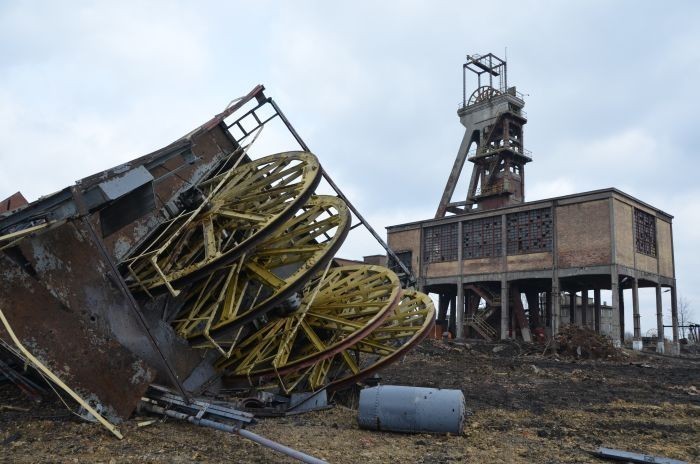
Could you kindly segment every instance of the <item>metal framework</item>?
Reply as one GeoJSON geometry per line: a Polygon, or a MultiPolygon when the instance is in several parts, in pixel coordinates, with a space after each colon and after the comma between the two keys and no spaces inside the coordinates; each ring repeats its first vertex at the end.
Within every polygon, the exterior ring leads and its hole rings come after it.
{"type": "Polygon", "coordinates": [[[477,76],[477,90],[472,95],[469,100],[470,104],[477,103],[485,100],[474,96],[478,94],[488,93],[494,95],[507,89],[507,65],[506,61],[490,53],[483,55],[474,54],[472,55],[467,55],[467,60],[463,65],[463,95],[462,108],[468,105],[466,96],[467,86],[467,70],[473,73],[477,76]],[[494,87],[494,77],[498,77],[498,87],[494,87]],[[482,82],[482,77],[488,78],[488,85],[482,82]]]}
{"type": "Polygon", "coordinates": [[[462,226],[463,234],[462,240],[463,248],[463,258],[465,259],[502,256],[502,238],[501,227],[502,221],[501,216],[496,216],[479,219],[476,219],[463,222],[462,226]]]}
{"type": "Polygon", "coordinates": [[[231,346],[231,329],[236,328],[276,307],[287,306],[293,309],[296,305],[296,293],[310,279],[326,265],[343,242],[350,228],[350,213],[343,201],[336,197],[326,196],[313,196],[296,215],[265,240],[251,253],[243,256],[236,262],[213,273],[206,279],[194,285],[189,291],[189,297],[174,324],[178,334],[203,347],[215,346],[220,347],[211,337],[223,336],[231,346]]]}
{"type": "MultiPolygon", "coordinates": [[[[390,315],[400,300],[400,282],[394,273],[380,266],[356,265],[329,269],[321,276],[310,282],[303,293],[301,308],[287,316],[274,318],[236,346],[228,357],[222,357],[217,366],[228,378],[252,379],[266,376],[274,378],[315,366],[318,362],[333,356],[367,336],[390,315]]],[[[284,390],[291,390],[296,385],[283,385],[284,390]]]]}
{"type": "Polygon", "coordinates": [[[439,262],[452,261],[457,260],[458,248],[458,231],[457,224],[452,223],[443,225],[435,226],[429,228],[425,228],[424,239],[424,249],[423,256],[424,261],[431,263],[439,262]]]}
{"type": "Polygon", "coordinates": [[[175,286],[202,278],[213,269],[230,263],[239,258],[266,235],[295,214],[313,192],[320,180],[320,167],[315,156],[305,152],[289,152],[268,156],[229,170],[198,185],[197,192],[203,196],[198,206],[192,211],[186,211],[164,224],[161,233],[144,249],[124,262],[132,279],[129,287],[150,292],[164,285],[176,297],[179,293],[175,286]]]}
{"type": "Polygon", "coordinates": [[[449,176],[435,216],[440,219],[448,213],[463,214],[475,209],[493,209],[524,201],[524,166],[533,159],[523,144],[523,127],[527,120],[523,111],[524,101],[514,87],[509,88],[507,82],[507,63],[491,53],[483,56],[475,55],[467,56],[467,61],[463,66],[463,95],[458,114],[466,130],[451,172],[449,176]],[[461,200],[453,201],[453,195],[467,159],[474,164],[466,196],[461,200]],[[476,87],[467,100],[467,69],[476,75],[476,87]],[[498,77],[498,82],[494,82],[494,77],[498,77]]]}
{"type": "Polygon", "coordinates": [[[507,251],[508,255],[532,253],[547,251],[551,251],[553,244],[552,215],[551,208],[544,208],[507,214],[507,251]]]}
{"type": "Polygon", "coordinates": [[[656,227],[656,218],[650,214],[635,207],[634,212],[635,250],[640,253],[655,257],[657,256],[656,227]]]}
{"type": "Polygon", "coordinates": [[[285,388],[300,388],[313,391],[324,389],[331,391],[339,390],[360,382],[379,370],[397,360],[427,336],[435,323],[435,309],[431,298],[425,294],[412,290],[405,290],[394,313],[385,319],[382,324],[357,343],[330,357],[321,360],[308,368],[269,379],[285,388]]]}

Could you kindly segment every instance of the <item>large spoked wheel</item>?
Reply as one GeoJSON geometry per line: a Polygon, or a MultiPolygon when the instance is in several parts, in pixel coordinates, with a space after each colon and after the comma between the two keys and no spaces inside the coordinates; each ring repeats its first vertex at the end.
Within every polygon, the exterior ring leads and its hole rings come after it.
{"type": "Polygon", "coordinates": [[[357,265],[330,268],[324,277],[315,279],[306,286],[301,306],[298,311],[287,316],[273,319],[234,348],[228,358],[221,359],[217,366],[229,378],[248,379],[266,376],[281,376],[313,366],[321,360],[329,358],[355,344],[372,332],[392,313],[399,302],[400,284],[396,274],[380,266],[357,265]]]}
{"type": "Polygon", "coordinates": [[[188,299],[174,324],[178,334],[203,347],[230,345],[234,343],[235,329],[275,307],[293,311],[299,308],[300,300],[297,294],[309,280],[326,266],[343,242],[350,228],[350,211],[341,199],[330,196],[313,196],[292,218],[248,254],[235,263],[219,270],[191,287],[188,299]]]}
{"type": "Polygon", "coordinates": [[[311,388],[316,389],[326,385],[329,390],[337,390],[348,387],[355,383],[359,382],[377,371],[396,361],[410,349],[422,341],[431,331],[435,323],[435,311],[434,304],[428,295],[412,290],[405,290],[400,304],[395,313],[387,319],[367,337],[343,352],[324,362],[328,364],[328,377],[324,383],[317,382],[321,377],[321,373],[326,370],[325,366],[319,366],[310,374],[311,388]]]}
{"type": "Polygon", "coordinates": [[[481,86],[473,92],[468,101],[468,105],[470,105],[486,101],[492,98],[501,94],[500,91],[490,86],[481,86]]]}
{"type": "Polygon", "coordinates": [[[309,198],[320,181],[321,169],[315,156],[306,152],[287,152],[265,157],[227,171],[198,185],[200,197],[199,205],[166,223],[145,250],[125,261],[130,276],[128,283],[132,289],[153,292],[163,291],[163,287],[167,287],[173,295],[179,294],[175,287],[204,278],[214,270],[232,263],[295,214],[309,198]]]}
{"type": "Polygon", "coordinates": [[[293,372],[285,376],[269,377],[259,380],[278,383],[287,393],[296,388],[314,391],[325,388],[332,391],[346,388],[361,381],[379,370],[396,361],[429,334],[435,322],[435,307],[429,296],[413,290],[404,290],[400,303],[395,312],[378,327],[357,343],[328,358],[319,361],[309,368],[293,372]]]}

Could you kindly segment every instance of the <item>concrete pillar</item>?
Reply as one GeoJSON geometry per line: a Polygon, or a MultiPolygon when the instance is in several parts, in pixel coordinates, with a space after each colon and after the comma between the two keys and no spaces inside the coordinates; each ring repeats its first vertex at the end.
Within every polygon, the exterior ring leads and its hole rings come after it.
{"type": "Polygon", "coordinates": [[[460,282],[457,287],[456,316],[456,339],[464,339],[464,314],[465,310],[464,291],[464,285],[460,282]]]}
{"type": "Polygon", "coordinates": [[[508,282],[506,279],[502,279],[501,284],[501,329],[500,338],[503,340],[508,339],[509,335],[509,301],[508,282]]]}
{"type": "Polygon", "coordinates": [[[619,286],[619,305],[620,309],[619,314],[620,339],[621,343],[625,342],[624,341],[625,327],[625,312],[624,293],[624,289],[622,285],[619,286]]]}
{"type": "Polygon", "coordinates": [[[620,295],[617,272],[613,269],[614,272],[611,272],[611,278],[612,308],[611,320],[612,332],[609,334],[615,347],[619,347],[621,339],[621,328],[619,324],[620,320],[620,295]]]}
{"type": "Polygon", "coordinates": [[[456,295],[450,295],[449,305],[450,309],[449,314],[449,331],[453,334],[455,334],[456,328],[456,295]]]}
{"type": "Polygon", "coordinates": [[[632,286],[633,306],[633,326],[634,330],[633,339],[633,349],[639,351],[643,350],[642,349],[641,331],[640,322],[639,304],[638,285],[638,280],[636,277],[632,279],[633,288],[632,286]]]}
{"type": "Polygon", "coordinates": [[[583,327],[587,327],[588,315],[588,290],[583,290],[581,293],[582,304],[581,307],[581,326],[583,327]]]}
{"type": "Polygon", "coordinates": [[[662,297],[662,292],[661,285],[657,283],[656,288],[656,306],[657,328],[657,342],[656,353],[664,353],[665,349],[664,342],[664,327],[663,320],[662,297]]]}
{"type": "Polygon", "coordinates": [[[544,327],[540,317],[540,298],[539,292],[530,290],[525,292],[526,298],[528,304],[529,322],[530,326],[534,328],[540,328],[544,327]]]}
{"type": "Polygon", "coordinates": [[[601,291],[598,287],[594,291],[594,315],[593,313],[594,320],[594,329],[596,333],[601,333],[601,291]]]}
{"type": "Polygon", "coordinates": [[[545,291],[545,326],[551,329],[552,325],[552,291],[545,291]]]}
{"type": "Polygon", "coordinates": [[[461,220],[458,224],[458,238],[457,255],[459,270],[459,274],[457,290],[457,297],[456,338],[461,339],[465,338],[464,331],[464,322],[465,306],[464,293],[463,270],[463,224],[461,220]]]}
{"type": "Polygon", "coordinates": [[[447,295],[441,292],[438,297],[438,320],[447,320],[447,315],[449,303],[449,300],[447,295]]]}
{"type": "Polygon", "coordinates": [[[680,355],[680,345],[679,334],[678,319],[677,296],[677,292],[676,287],[674,284],[671,288],[671,299],[672,321],[672,328],[673,338],[672,353],[670,354],[676,355],[680,355]]]}
{"type": "Polygon", "coordinates": [[[574,325],[575,325],[576,321],[575,313],[576,303],[576,293],[574,292],[569,292],[569,324],[574,325]]]}
{"type": "Polygon", "coordinates": [[[552,288],[549,294],[550,298],[551,316],[551,333],[552,337],[557,336],[560,324],[560,286],[558,278],[552,278],[552,288]]]}

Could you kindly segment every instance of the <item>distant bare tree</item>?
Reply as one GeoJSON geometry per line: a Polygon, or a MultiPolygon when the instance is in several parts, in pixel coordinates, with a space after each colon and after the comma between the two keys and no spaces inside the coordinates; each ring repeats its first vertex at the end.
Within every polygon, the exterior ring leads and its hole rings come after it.
{"type": "MultiPolygon", "coordinates": [[[[693,323],[694,313],[692,307],[690,306],[690,302],[686,297],[680,296],[678,300],[678,315],[679,325],[684,326],[692,321],[693,323]]],[[[686,330],[683,326],[682,331],[682,338],[686,338],[686,330]]]]}
{"type": "MultiPolygon", "coordinates": [[[[696,321],[692,320],[695,318],[694,311],[689,300],[683,296],[679,296],[677,302],[678,318],[678,322],[679,326],[683,326],[696,321]]],[[[686,329],[681,327],[681,338],[686,338],[686,329]]],[[[669,308],[668,315],[668,319],[672,324],[672,313],[669,308]]]]}

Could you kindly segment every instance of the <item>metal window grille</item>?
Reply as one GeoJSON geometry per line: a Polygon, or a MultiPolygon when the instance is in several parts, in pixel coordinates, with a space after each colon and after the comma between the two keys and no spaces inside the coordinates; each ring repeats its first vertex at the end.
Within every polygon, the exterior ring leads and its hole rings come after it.
{"type": "MultiPolygon", "coordinates": [[[[405,265],[407,269],[411,272],[413,271],[411,266],[412,258],[412,251],[400,251],[395,253],[399,261],[405,265]]],[[[403,271],[393,257],[389,256],[389,267],[393,272],[398,273],[403,273],[403,271]]]]}
{"type": "Polygon", "coordinates": [[[654,216],[650,214],[635,208],[634,215],[635,248],[637,252],[650,256],[655,257],[657,256],[656,228],[656,221],[654,216]]]}
{"type": "Polygon", "coordinates": [[[463,222],[463,235],[462,239],[463,247],[463,258],[467,259],[489,257],[497,257],[502,256],[502,238],[501,227],[502,221],[501,216],[497,216],[467,221],[463,222]]]}
{"type": "Polygon", "coordinates": [[[509,214],[507,216],[507,251],[508,255],[552,251],[553,236],[552,215],[552,211],[550,207],[540,209],[509,214]]]}
{"type": "Polygon", "coordinates": [[[457,232],[457,223],[452,223],[443,225],[430,227],[424,229],[424,261],[431,263],[436,262],[440,262],[453,261],[457,260],[457,245],[458,241],[457,232]]]}

